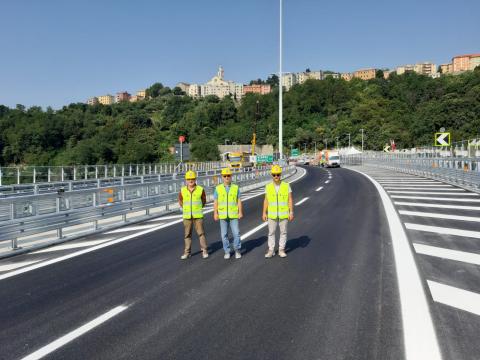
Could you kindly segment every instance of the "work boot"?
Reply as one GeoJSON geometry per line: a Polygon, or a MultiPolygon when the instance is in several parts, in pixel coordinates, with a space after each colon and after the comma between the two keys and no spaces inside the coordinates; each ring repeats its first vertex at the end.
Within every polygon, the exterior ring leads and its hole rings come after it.
{"type": "Polygon", "coordinates": [[[229,252],[224,254],[224,259],[226,260],[230,259],[230,255],[231,256],[229,252]]]}
{"type": "Polygon", "coordinates": [[[242,256],[239,250],[235,250],[235,259],[240,259],[242,256]]]}
{"type": "Polygon", "coordinates": [[[265,258],[271,258],[275,255],[275,251],[274,250],[270,250],[270,248],[266,254],[265,253],[265,258]]]}
{"type": "Polygon", "coordinates": [[[287,255],[284,249],[279,249],[278,254],[281,258],[283,258],[287,257],[287,255]]]}
{"type": "Polygon", "coordinates": [[[184,253],[180,258],[181,260],[185,260],[191,257],[190,253],[184,253]]]}
{"type": "Polygon", "coordinates": [[[202,250],[202,258],[205,259],[209,257],[208,251],[205,249],[206,250],[202,250]]]}

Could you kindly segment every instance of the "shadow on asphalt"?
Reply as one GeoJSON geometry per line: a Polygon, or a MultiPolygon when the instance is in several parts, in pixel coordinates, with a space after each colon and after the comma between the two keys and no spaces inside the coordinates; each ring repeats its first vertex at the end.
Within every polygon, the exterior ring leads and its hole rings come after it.
{"type": "Polygon", "coordinates": [[[286,253],[293,251],[298,248],[303,248],[307,247],[311,240],[308,236],[303,236],[293,239],[287,240],[286,248],[285,249],[286,253]]]}
{"type": "Polygon", "coordinates": [[[242,242],[242,247],[244,250],[244,254],[245,254],[251,251],[256,248],[261,246],[265,244],[267,240],[267,236],[262,236],[262,237],[242,242]]]}

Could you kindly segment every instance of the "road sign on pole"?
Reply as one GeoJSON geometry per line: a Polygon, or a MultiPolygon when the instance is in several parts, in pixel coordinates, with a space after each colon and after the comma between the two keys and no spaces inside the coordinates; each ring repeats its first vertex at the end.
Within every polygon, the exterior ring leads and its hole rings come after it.
{"type": "Polygon", "coordinates": [[[292,149],[291,154],[291,156],[299,156],[300,154],[300,153],[299,149],[292,149]]]}
{"type": "Polygon", "coordinates": [[[451,134],[448,132],[439,132],[435,133],[435,142],[434,146],[450,146],[451,142],[451,134]]]}

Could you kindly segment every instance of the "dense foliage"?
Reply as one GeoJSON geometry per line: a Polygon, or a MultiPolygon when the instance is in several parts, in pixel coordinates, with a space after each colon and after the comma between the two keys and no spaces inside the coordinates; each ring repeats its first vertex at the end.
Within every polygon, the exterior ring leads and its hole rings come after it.
{"type": "MultiPolygon", "coordinates": [[[[248,94],[240,104],[228,97],[221,100],[213,96],[202,99],[192,99],[177,88],[172,90],[157,83],[147,90],[151,99],[133,103],[120,103],[109,106],[99,105],[72,104],[57,111],[35,107],[27,109],[20,104],[13,110],[0,105],[0,164],[75,164],[151,162],[172,159],[169,149],[183,133],[191,145],[191,152],[196,160],[216,159],[218,155],[217,144],[223,144],[225,139],[238,144],[251,142],[257,99],[261,105],[257,128],[257,142],[261,144],[276,144],[278,131],[278,87],[269,95],[248,94]]],[[[349,82],[329,78],[322,81],[310,80],[301,85],[297,85],[284,95],[284,131],[285,147],[302,146],[306,142],[310,148],[315,141],[319,150],[326,139],[331,144],[338,136],[341,144],[346,145],[347,133],[352,134],[352,144],[361,143],[360,128],[365,130],[365,147],[380,150],[389,139],[394,139],[399,148],[431,144],[434,132],[443,127],[452,132],[454,140],[477,136],[480,125],[480,67],[474,71],[455,76],[445,76],[435,79],[409,72],[400,76],[392,75],[389,80],[378,78],[369,81],[353,80],[349,82]]]]}

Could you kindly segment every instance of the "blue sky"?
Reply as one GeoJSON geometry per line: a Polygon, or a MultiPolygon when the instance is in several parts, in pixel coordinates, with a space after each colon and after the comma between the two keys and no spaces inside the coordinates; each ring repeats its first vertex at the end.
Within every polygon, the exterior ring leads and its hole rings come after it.
{"type": "MultiPolygon", "coordinates": [[[[203,83],[216,73],[218,65],[224,65],[226,79],[244,82],[278,71],[278,0],[127,0],[18,0],[0,2],[0,103],[12,107],[17,104],[59,107],[72,102],[85,101],[88,97],[125,90],[133,92],[158,81],[172,87],[179,81],[203,83]]],[[[317,0],[284,0],[284,71],[301,71],[308,67],[313,70],[328,69],[343,72],[365,67],[389,67],[422,61],[447,62],[455,55],[480,51],[480,0],[373,1],[338,0],[329,2],[317,0]]]]}

